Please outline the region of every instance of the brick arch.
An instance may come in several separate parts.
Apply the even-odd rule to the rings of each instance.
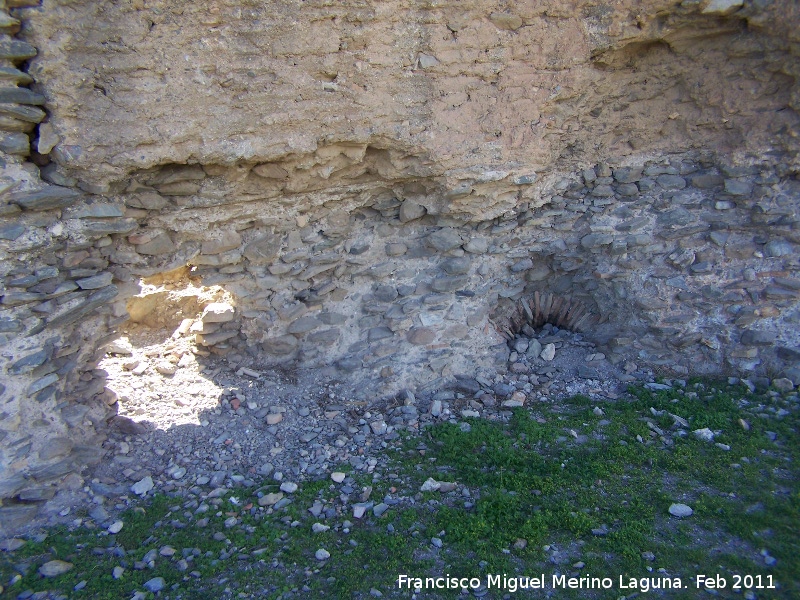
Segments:
[[[501,301],[496,309],[490,314],[490,319],[499,333],[507,339],[512,339],[520,332],[526,324],[534,328],[539,328],[548,323],[573,332],[583,332],[600,322],[601,317],[584,303],[570,297],[544,292],[535,291],[532,295],[523,297],[515,301],[507,300]]]

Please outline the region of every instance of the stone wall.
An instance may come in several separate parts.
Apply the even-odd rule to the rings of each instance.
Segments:
[[[141,279],[183,268],[199,284],[224,288],[226,300],[198,307],[193,319],[198,353],[245,353],[265,366],[320,369],[346,381],[363,398],[388,396],[408,387],[423,395],[449,385],[457,375],[486,375],[507,365],[507,339],[524,323],[551,323],[581,331],[615,361],[629,357],[674,371],[782,375],[800,384],[800,240],[795,39],[796,8],[760,3],[650,2],[647,13],[559,2],[511,13],[482,2],[447,4],[382,3],[363,7],[310,3],[299,26],[293,3],[272,2],[269,20],[262,2],[182,6],[136,1],[126,5],[13,0],[2,17],[0,109],[0,373],[0,525],[29,516],[61,486],[80,485],[78,472],[103,458],[102,446],[115,401],[97,364],[121,324],[131,318],[145,322],[154,303],[141,302]],[[273,41],[264,56],[249,48],[266,38]],[[88,24],[66,32],[63,21]]]

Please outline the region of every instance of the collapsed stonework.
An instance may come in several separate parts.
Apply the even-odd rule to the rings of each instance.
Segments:
[[[797,55],[800,7],[730,0],[603,4],[551,2],[507,8],[491,2],[271,3],[203,2],[181,7],[141,0],[129,4],[11,1],[2,19],[0,114],[2,165],[0,207],[0,369],[0,527],[33,516],[60,485],[76,485],[83,467],[99,462],[116,399],[97,365],[128,319],[166,330],[194,331],[196,354],[238,352],[258,365],[327,370],[352,383],[354,396],[367,400],[414,388],[419,396],[447,386],[456,377],[506,369],[510,340],[523,324],[552,323],[584,333],[615,363],[629,357],[685,373],[743,372],[787,377],[800,384],[800,303]]]

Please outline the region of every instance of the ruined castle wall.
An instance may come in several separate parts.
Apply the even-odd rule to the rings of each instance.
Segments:
[[[798,6],[764,2],[628,2],[610,7],[589,3],[524,3],[509,12],[490,2],[295,2],[83,3],[12,0],[2,16],[0,111],[0,468],[0,526],[29,518],[60,486],[79,485],[82,468],[103,459],[103,442],[115,400],[96,364],[127,319],[147,320],[141,303],[132,308],[143,278],[186,267],[199,284],[223,287],[231,305],[195,315],[197,353],[245,354],[260,364],[315,368],[353,383],[354,394],[379,398],[409,387],[423,394],[448,385],[457,375],[489,373],[507,364],[507,338],[525,321],[550,322],[582,332],[616,361],[630,357],[677,372],[746,373],[798,379],[800,306],[797,46]]]

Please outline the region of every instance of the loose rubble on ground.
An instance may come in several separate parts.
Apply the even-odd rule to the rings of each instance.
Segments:
[[[450,387],[418,397],[411,391],[370,403],[351,401],[346,384],[312,373],[251,369],[246,358],[236,355],[203,357],[193,352],[188,338],[180,335],[163,343],[151,331],[141,327],[113,345],[102,366],[109,372],[109,388],[116,392],[119,407],[114,432],[105,445],[114,456],[96,468],[85,499],[95,504],[93,519],[107,520],[108,504],[100,499],[124,495],[144,495],[154,492],[203,494],[230,485],[254,486],[264,479],[292,481],[329,474],[339,463],[349,463],[355,471],[373,472],[387,443],[397,438],[399,429],[415,430],[440,420],[458,421],[467,417],[504,418],[510,415],[509,409],[579,394],[600,398],[616,398],[628,382],[653,376],[631,363],[614,366],[580,335],[548,325],[537,332],[529,327],[509,343],[512,349],[507,373],[488,378],[457,377]]]

